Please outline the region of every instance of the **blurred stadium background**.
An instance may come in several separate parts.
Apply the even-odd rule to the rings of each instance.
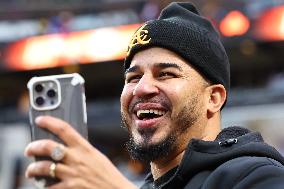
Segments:
[[[146,20],[156,18],[162,8],[172,1],[166,0],[73,0],[0,0],[0,189],[34,189],[32,182],[24,178],[24,170],[29,160],[23,157],[23,149],[30,140],[28,113],[28,99],[26,85],[27,81],[33,76],[78,72],[85,78],[89,132],[91,143],[108,156],[128,178],[133,180],[139,187],[148,168],[147,166],[130,160],[123,146],[128,134],[121,128],[120,117],[119,97],[123,84],[123,60],[130,37],[137,26]],[[284,154],[284,22],[284,0],[233,0],[229,1],[221,0],[192,0],[206,17],[211,20],[219,31],[229,56],[231,65],[232,90],[226,107],[223,111],[223,127],[238,125],[262,132],[265,140]]]

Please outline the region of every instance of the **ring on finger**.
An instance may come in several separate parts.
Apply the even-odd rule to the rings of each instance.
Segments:
[[[51,178],[55,178],[56,176],[55,172],[56,168],[56,163],[52,163],[49,168],[49,175]]]
[[[62,144],[60,144],[54,148],[53,149],[51,153],[51,158],[56,161],[60,161],[64,158],[65,154],[65,146]]]

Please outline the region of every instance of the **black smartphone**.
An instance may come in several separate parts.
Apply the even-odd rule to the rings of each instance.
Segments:
[[[71,74],[67,74],[36,77],[31,78],[27,85],[28,87],[30,100],[29,117],[31,128],[31,136],[32,140],[47,139],[51,139],[58,142],[63,143],[57,136],[46,130],[40,128],[36,126],[35,122],[35,118],[41,115],[48,115],[59,118],[67,122],[79,132],[84,138],[88,139],[87,123],[86,102],[84,85],[85,81],[84,81],[83,77],[76,73]],[[35,179],[41,182],[43,182],[45,186],[49,186],[59,181],[48,177],[40,177]],[[35,161],[44,160],[49,160],[54,161],[49,157],[35,157]]]

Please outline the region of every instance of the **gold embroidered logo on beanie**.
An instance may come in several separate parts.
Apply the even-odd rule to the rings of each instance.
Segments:
[[[135,32],[135,33],[132,38],[130,43],[128,47],[127,53],[127,57],[130,53],[132,48],[137,45],[139,44],[142,45],[148,44],[150,42],[151,38],[148,38],[148,35],[149,33],[147,29],[143,29],[145,28],[146,24],[142,26]]]

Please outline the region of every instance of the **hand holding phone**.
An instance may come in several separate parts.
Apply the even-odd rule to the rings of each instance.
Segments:
[[[44,159],[48,161],[34,162],[29,165],[26,170],[27,177],[35,177],[38,179],[45,180],[45,186],[49,186],[56,183],[56,188],[84,188],[131,188],[135,189],[138,188],[126,179],[105,155],[91,145],[86,139],[87,135],[86,125],[86,121],[83,81],[76,75],[69,75],[53,76],[33,78],[28,85],[30,92],[31,105],[30,112],[31,129],[32,133],[32,139],[41,141],[34,141],[27,146],[25,150],[25,155],[30,157],[37,156],[35,160],[40,160]],[[63,159],[59,162],[53,163],[50,157],[53,150],[61,143],[65,144],[65,154]],[[43,116],[39,119],[36,119],[38,125],[35,124],[35,118],[41,115],[51,115],[49,116]],[[54,178],[59,178],[58,180],[48,177],[48,175]],[[54,96],[47,93],[55,93]],[[47,92],[53,89],[54,92]],[[41,139],[49,139],[47,140],[39,140]]]
[[[68,123],[78,132],[86,139],[88,138],[87,125],[87,120],[86,107],[84,87],[84,80],[79,74],[73,73],[75,74],[68,74],[48,76],[38,77],[34,77],[28,82],[28,86],[30,99],[30,103],[29,116],[31,128],[31,134],[32,140],[49,139],[56,141],[63,144],[65,143],[55,135],[47,130],[41,128],[36,126],[35,122],[35,118],[43,115],[47,115],[62,119]],[[58,182],[58,180],[50,178],[41,178],[36,179],[44,179],[47,186]],[[54,161],[49,157],[35,157],[36,161],[45,160]]]

